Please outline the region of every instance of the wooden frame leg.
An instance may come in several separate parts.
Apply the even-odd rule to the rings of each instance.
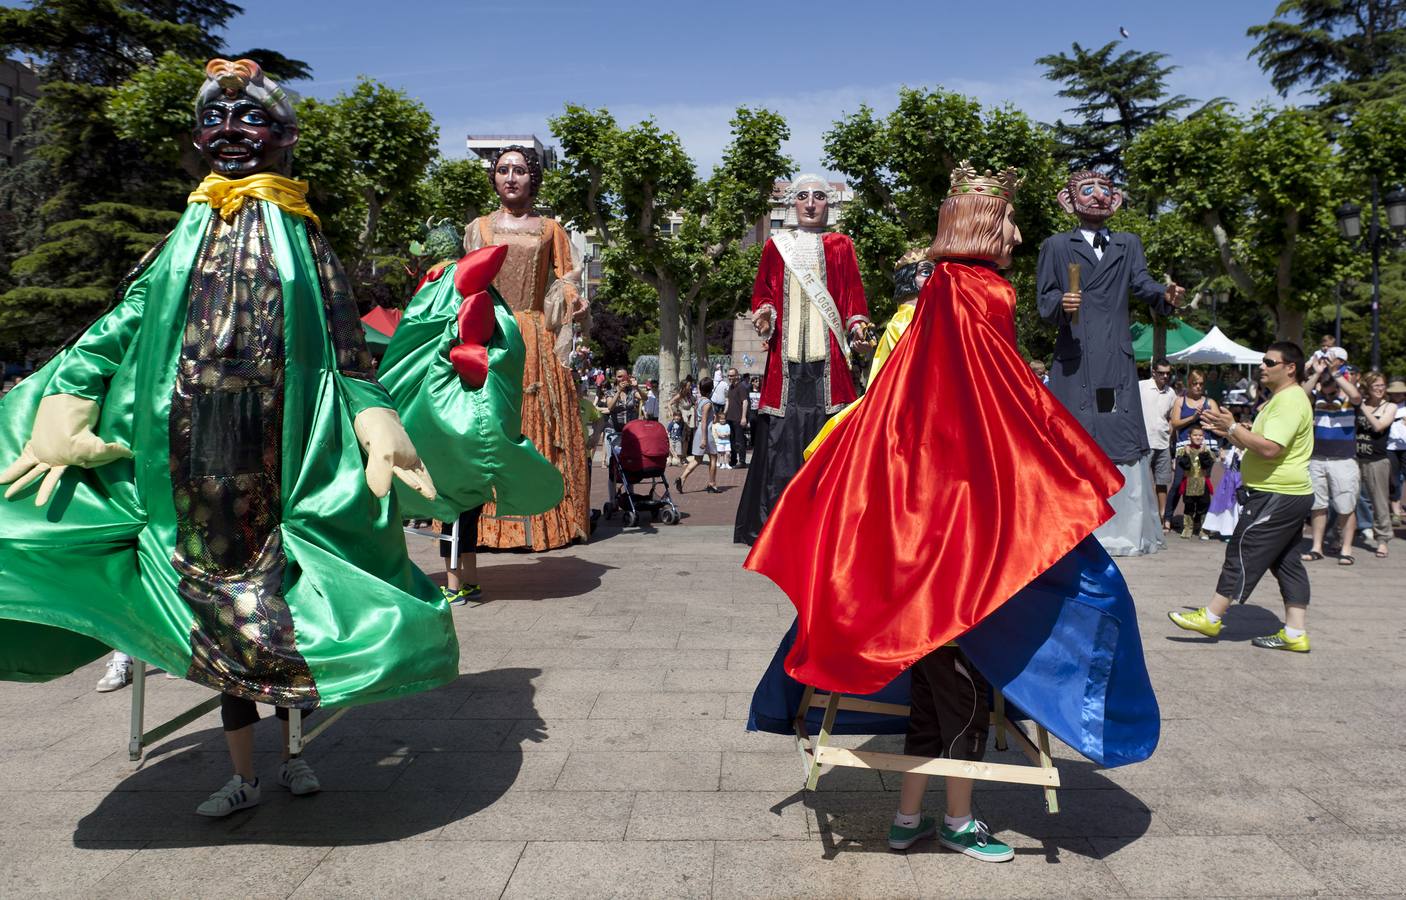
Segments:
[[[1005,698],[1001,692],[995,691],[995,707],[994,712],[996,731],[995,746],[998,751],[1004,751],[1008,749],[1007,730],[1007,721],[1005,711]]]
[[[128,752],[130,761],[137,761],[141,759],[143,748],[145,689],[145,681],[146,665],[144,661],[133,658],[131,662],[132,682],[131,686],[132,690]]]
[[[1042,726],[1036,724],[1036,732],[1039,751],[1040,767],[1045,768],[1053,768],[1048,731]],[[1059,807],[1056,789],[1048,785],[1044,790],[1047,809],[1048,814],[1055,814],[1059,813]]]
[[[806,784],[806,790],[815,790],[822,765],[820,761],[823,749],[827,746],[839,708],[841,695],[831,692],[828,697],[820,729],[813,745],[812,761]]]

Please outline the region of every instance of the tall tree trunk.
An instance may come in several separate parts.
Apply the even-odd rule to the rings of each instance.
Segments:
[[[707,321],[708,301],[699,299],[693,323],[693,354],[700,372],[709,371],[709,359],[707,333]]]
[[[680,316],[678,290],[675,284],[665,281],[658,286],[660,339],[659,364],[660,396],[673,397],[681,378],[680,361]]]
[[[1280,341],[1292,341],[1303,347],[1303,336],[1306,313],[1301,310],[1290,308],[1281,302],[1275,306],[1276,325],[1275,338]]]
[[[368,188],[363,192],[367,203],[367,210],[362,232],[358,238],[358,242],[363,258],[370,256],[373,240],[378,226],[380,209],[380,201],[373,189]]]

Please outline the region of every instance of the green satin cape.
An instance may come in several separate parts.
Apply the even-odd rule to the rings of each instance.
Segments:
[[[533,515],[555,508],[562,500],[564,488],[561,473],[520,433],[525,347],[514,315],[495,289],[488,289],[494,301],[495,329],[488,345],[488,376],[477,390],[466,386],[448,359],[448,350],[459,342],[457,314],[461,300],[453,280],[458,264],[450,264],[435,280],[425,283],[411,301],[387,348],[378,377],[390,394],[407,431],[434,480],[438,496],[433,502],[397,483],[396,489],[402,510],[407,516],[451,521],[463,512],[494,500],[499,515]]]
[[[0,400],[0,462],[7,464],[21,453],[41,397],[64,392],[100,402],[99,436],[131,446],[135,457],[91,469],[69,468],[46,508],[34,507],[35,487],[0,505],[0,679],[42,682],[65,674],[115,648],[179,674],[190,668],[192,612],[176,593],[178,576],[171,563],[176,532],[170,465],[170,406],[187,305],[187,284],[212,212],[206,204],[190,204],[165,244],[116,305],[75,343]],[[289,565],[283,595],[291,611],[297,649],[309,665],[324,707],[363,703],[435,687],[457,677],[458,647],[448,606],[435,586],[409,561],[396,502],[372,495],[364,479],[364,461],[351,423],[358,411],[391,403],[380,384],[339,374],[304,220],[262,200],[261,204],[283,290],[285,347],[281,531]]]

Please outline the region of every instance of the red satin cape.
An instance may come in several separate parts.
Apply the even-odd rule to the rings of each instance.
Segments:
[[[798,611],[798,635],[784,667],[793,678],[821,689],[860,694],[878,691],[925,654],[969,630],[1053,564],[1113,514],[1106,500],[1122,487],[1122,476],[1078,423],[1032,373],[1015,346],[1015,289],[992,268],[944,259],[922,290],[912,323],[854,413],[843,420],[789,484],[746,560],[746,567],[770,577],[790,598]]]

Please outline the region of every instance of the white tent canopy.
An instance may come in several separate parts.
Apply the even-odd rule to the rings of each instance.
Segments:
[[[1168,360],[1173,363],[1196,364],[1224,364],[1245,365],[1258,364],[1263,358],[1263,353],[1237,344],[1224,334],[1218,327],[1213,327],[1202,339],[1180,351],[1168,355]]]

